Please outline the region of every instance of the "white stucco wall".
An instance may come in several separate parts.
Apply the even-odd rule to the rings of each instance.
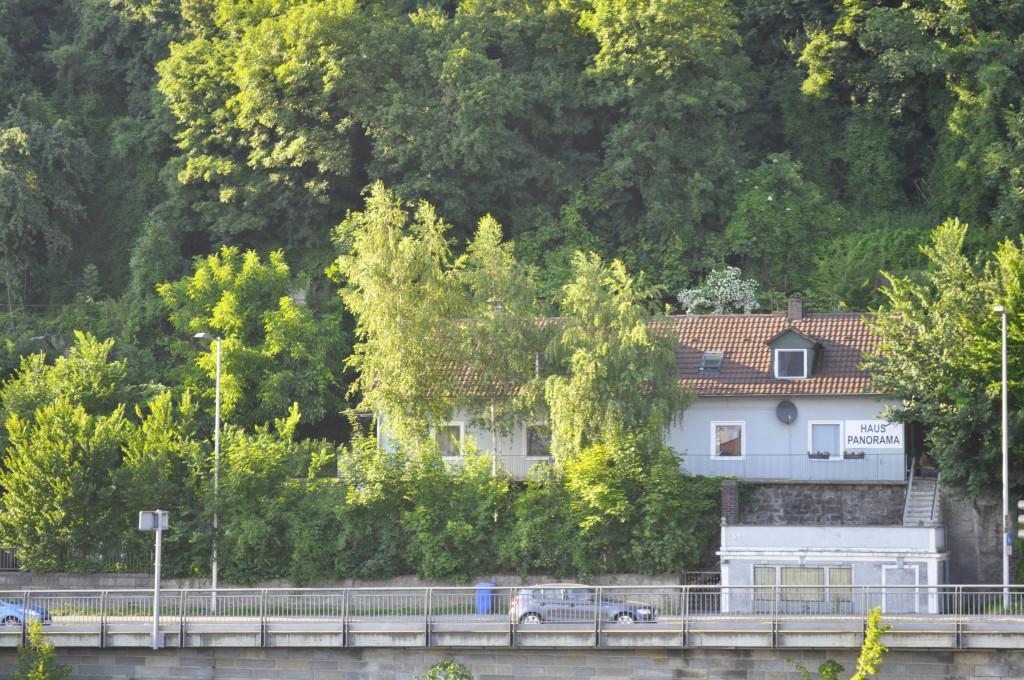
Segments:
[[[807,457],[809,421],[875,420],[889,403],[874,397],[790,397],[798,412],[795,421],[787,426],[776,418],[776,407],[783,397],[738,397],[697,399],[669,429],[666,443],[681,455],[683,468],[692,474],[711,476],[732,476],[743,479],[808,481],[901,482],[905,479],[905,455],[903,450],[864,448],[865,458],[860,460],[812,460]],[[481,454],[496,450],[503,465],[515,479],[525,479],[530,466],[543,459],[527,459],[525,425],[519,425],[507,433],[498,432],[496,448],[487,426],[464,412],[458,412],[451,418],[451,423],[462,423],[466,437],[473,440]],[[717,421],[744,422],[745,454],[742,459],[712,458],[712,423]],[[381,417],[379,432],[382,446],[390,446],[385,417]]]
[[[464,439],[467,443],[472,442],[480,454],[489,454],[497,451],[499,464],[516,480],[525,480],[531,467],[537,463],[550,461],[550,458],[526,456],[526,425],[520,425],[507,432],[503,432],[499,429],[493,437],[488,426],[464,411],[457,411],[448,423],[462,425]],[[394,450],[395,445],[388,432],[386,417],[381,416],[378,423],[378,438],[383,449]]]
[[[682,468],[693,474],[712,476],[733,476],[744,479],[815,481],[902,481],[905,477],[905,454],[903,450],[864,448],[865,456],[863,460],[812,460],[807,457],[810,421],[876,420],[889,403],[870,396],[857,397],[788,397],[798,409],[795,421],[787,425],[776,418],[776,407],[784,397],[728,397],[699,399],[684,412],[680,421],[670,428],[668,444],[683,456]],[[713,458],[712,453],[712,422],[744,422],[745,454],[742,458]]]

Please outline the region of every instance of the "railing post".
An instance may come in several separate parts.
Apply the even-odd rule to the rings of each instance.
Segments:
[[[429,649],[430,646],[430,610],[432,602],[432,588],[427,588],[425,594],[424,628],[424,646]]]
[[[107,601],[107,591],[102,591],[100,595],[100,614],[99,637],[99,647],[102,649],[106,647],[106,639],[107,617],[106,607]]]
[[[516,609],[514,605],[515,592],[515,588],[508,588],[509,600],[509,615],[508,619],[509,623],[509,649],[515,649],[515,615]]]
[[[344,648],[348,646],[348,616],[349,594],[349,590],[345,588],[342,592],[342,609],[341,632],[342,638],[341,643],[341,647]]]
[[[31,595],[30,591],[25,591],[23,597],[23,607],[21,619],[21,646],[27,646],[28,638],[28,618],[29,606]]]
[[[688,646],[689,610],[690,591],[689,587],[685,585],[681,587],[680,599],[681,631],[681,645],[684,649]]]
[[[963,593],[962,586],[955,586],[954,593],[954,612],[955,634],[955,645],[956,649],[963,649],[963,600],[962,602]]]
[[[600,645],[601,626],[602,614],[603,592],[603,587],[600,586],[596,588],[595,597],[596,599],[594,611],[594,647],[599,649]]]
[[[187,636],[186,628],[187,610],[188,601],[187,596],[187,589],[181,589],[179,597],[179,648],[185,648]]]
[[[267,628],[266,615],[266,606],[267,590],[262,588],[260,595],[259,618],[259,644],[261,648],[266,647]]]
[[[773,598],[773,603],[771,621],[771,647],[776,648],[778,644],[778,622],[781,594],[780,587],[777,583],[774,588],[775,594]]]

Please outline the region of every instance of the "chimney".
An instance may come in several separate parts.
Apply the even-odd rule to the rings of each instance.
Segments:
[[[788,306],[787,321],[799,321],[803,319],[803,299],[795,296],[788,299]]]

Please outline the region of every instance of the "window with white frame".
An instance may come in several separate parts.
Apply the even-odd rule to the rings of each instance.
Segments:
[[[435,438],[438,444],[441,455],[445,457],[458,457],[461,453],[461,443],[463,436],[463,423],[448,423],[443,425],[438,426],[435,431]]]
[[[808,353],[806,349],[775,349],[775,377],[785,379],[799,379],[808,377],[808,368],[807,363]]]
[[[842,421],[810,421],[808,427],[808,451],[816,458],[841,459]]]
[[[545,423],[535,423],[527,425],[526,432],[526,455],[529,457],[551,457],[551,436],[550,427]]]
[[[781,602],[806,603],[819,603],[828,602],[836,605],[853,603],[852,566],[842,566],[756,565],[753,569],[754,599],[762,602],[771,601],[775,596],[775,585],[783,586],[779,590],[779,598]]]
[[[745,423],[738,421],[730,422],[711,422],[712,457],[721,458],[742,458],[745,454]]]
[[[777,582],[777,568],[773,566],[755,566],[753,571],[754,597],[755,601],[764,602],[769,602],[774,601]]]

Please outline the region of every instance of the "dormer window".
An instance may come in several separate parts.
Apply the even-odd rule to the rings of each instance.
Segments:
[[[804,349],[775,349],[775,377],[782,379],[802,379],[808,377],[808,350]]]
[[[703,353],[699,367],[699,372],[704,373],[715,373],[721,368],[724,357],[724,352],[720,351],[710,351]]]

